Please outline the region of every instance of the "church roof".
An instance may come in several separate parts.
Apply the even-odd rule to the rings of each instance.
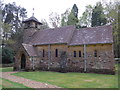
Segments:
[[[37,56],[36,50],[34,46],[38,45],[42,45],[57,44],[65,44],[71,46],[77,45],[81,45],[88,44],[86,45],[93,44],[104,44],[111,43],[109,44],[113,43],[112,28],[112,26],[110,25],[94,27],[86,28],[76,29],[75,26],[71,26],[73,25],[69,26],[58,28],[49,29],[36,31],[31,37],[28,43],[29,44],[24,44],[24,43],[22,44],[29,56]]]
[[[88,28],[77,29],[73,26],[69,26],[58,28],[43,30],[37,31],[32,37],[29,43],[29,44],[34,45],[39,45],[54,44],[61,44],[76,45],[91,44],[98,44],[113,43],[112,28],[112,26],[110,25],[107,25],[105,26],[92,27]]]
[[[65,27],[58,28],[43,30],[41,30],[35,33],[32,38],[30,42],[30,44],[35,45],[51,44],[60,44],[64,43],[65,44],[69,43],[70,40],[72,35],[73,35],[73,33],[75,29],[75,27],[73,26],[67,26]]]
[[[71,43],[70,41],[69,45],[76,45],[91,44],[100,44],[109,43],[113,43],[112,30],[112,29],[111,25],[106,25],[108,26],[101,26],[95,27],[85,28],[77,30],[76,29],[72,39],[71,38]]]
[[[23,23],[31,21],[34,21],[40,24],[43,24],[37,20],[34,16],[33,16],[29,18],[24,21],[23,22]]]
[[[26,44],[22,43],[24,44],[22,44],[29,56],[37,56],[36,51],[35,53],[35,49],[32,45]]]

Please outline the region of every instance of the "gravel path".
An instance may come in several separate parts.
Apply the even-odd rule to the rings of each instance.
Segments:
[[[12,75],[9,74],[15,73],[17,72],[4,72],[0,72],[0,74],[2,73],[2,76],[0,75],[0,77],[7,79],[11,81],[19,83],[24,85],[25,86],[32,88],[59,88],[61,87],[57,87],[57,86],[44,83],[39,82],[32,80],[21,77],[16,76]]]

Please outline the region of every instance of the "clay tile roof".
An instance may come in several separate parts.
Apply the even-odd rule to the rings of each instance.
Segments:
[[[113,43],[112,28],[112,26],[111,25],[107,25],[105,26],[101,26],[88,28],[78,29],[80,30],[75,30],[75,32],[72,39],[71,38],[71,43],[70,41],[69,45],[76,45],[91,44],[98,44],[109,43]]]
[[[69,26],[57,28],[52,29],[40,30],[34,33],[34,34],[31,39],[30,38],[29,44],[34,45],[40,45],[55,44],[61,44],[76,45],[91,44],[100,44],[109,43],[113,43],[112,28],[112,26],[111,25],[101,26],[95,27],[85,28],[79,29],[75,29],[75,27],[71,25],[72,26]]]
[[[30,44],[35,45],[51,44],[59,44],[66,43],[66,44],[70,41],[71,37],[72,36],[75,29],[75,27],[71,25],[72,26],[69,26],[58,28],[51,29],[41,30],[35,33],[32,38],[30,42]]]
[[[37,55],[33,46],[31,45],[22,43],[22,44],[29,56],[37,56]]]
[[[23,22],[23,23],[31,21],[34,21],[40,24],[43,24],[37,20],[34,16],[33,16],[29,18],[24,21]]]

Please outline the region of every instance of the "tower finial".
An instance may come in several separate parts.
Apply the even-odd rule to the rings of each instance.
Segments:
[[[31,16],[34,16],[34,7],[33,10],[33,15]]]

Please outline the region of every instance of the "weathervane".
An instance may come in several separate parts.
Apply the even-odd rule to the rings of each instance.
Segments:
[[[34,7],[33,10],[33,15],[31,16],[34,16]]]

